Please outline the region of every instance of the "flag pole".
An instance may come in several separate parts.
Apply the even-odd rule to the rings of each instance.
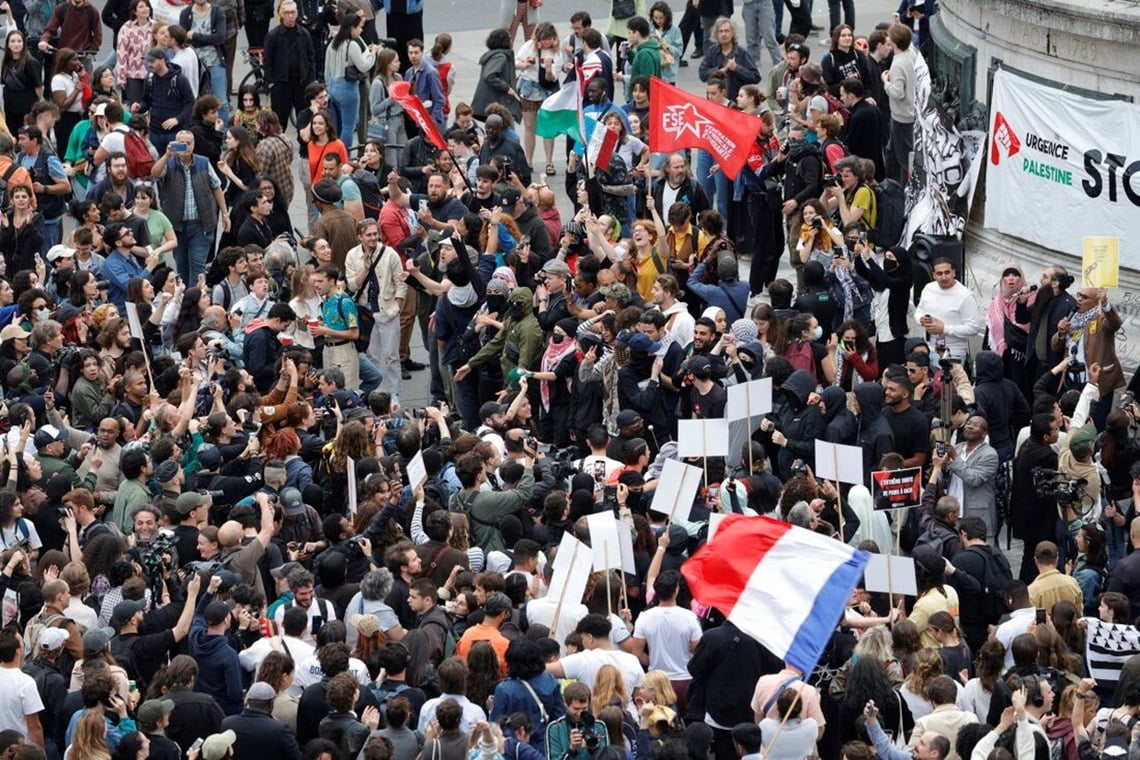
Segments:
[[[835,476],[837,503],[837,508],[839,527],[840,540],[843,541],[844,525],[844,519],[842,511],[841,486],[842,485],[839,479],[838,464],[838,451],[837,446],[832,445],[833,470]]]
[[[561,613],[568,582],[564,582],[561,587],[549,635],[553,639],[558,640],[556,632]],[[573,571],[580,542],[575,542],[567,572]]]
[[[612,575],[612,570],[609,566],[609,545],[607,541],[604,545],[604,555],[606,568],[605,572],[606,576],[607,610],[609,615],[613,615],[612,602],[612,589],[611,585]]]
[[[748,458],[749,470],[747,475],[752,476],[754,469],[752,445],[751,415],[750,394],[746,384],[745,391],[747,428]]]

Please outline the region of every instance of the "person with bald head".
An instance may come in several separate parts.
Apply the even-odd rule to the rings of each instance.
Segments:
[[[255,585],[259,592],[265,594],[265,587],[259,567],[259,563],[269,547],[275,532],[275,527],[273,519],[274,512],[267,493],[259,492],[254,497],[260,511],[260,519],[255,535],[247,537],[242,524],[234,520],[227,521],[218,529],[218,542],[222,550],[218,558],[230,571],[240,574],[242,583]]]
[[[165,151],[155,163],[151,173],[153,178],[162,180],[163,207],[177,236],[178,244],[174,254],[177,269],[184,282],[193,282],[206,271],[206,261],[213,248],[220,215],[223,231],[230,232],[230,218],[220,180],[206,157],[194,153],[195,137],[189,130],[179,130],[175,140],[166,145]]]
[[[548,186],[531,186],[527,194],[528,198],[535,207],[542,222],[548,231],[551,241],[558,241],[562,236],[562,224],[560,215],[556,205],[556,196]]]
[[[994,536],[997,529],[995,478],[999,465],[999,453],[988,443],[989,424],[984,416],[974,415],[967,419],[962,432],[963,441],[955,446],[945,446],[944,453],[933,452],[934,470],[948,478],[945,483],[948,494],[957,498],[962,506],[959,517],[966,516],[979,517],[985,522],[988,536]]]

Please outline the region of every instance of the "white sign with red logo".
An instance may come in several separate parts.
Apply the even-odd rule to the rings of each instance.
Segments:
[[[987,226],[1055,250],[1081,257],[1085,236],[1108,236],[1131,240],[1140,229],[1140,107],[1120,100],[1096,100],[1032,81],[1000,69],[995,74],[991,107],[985,219]],[[1140,269],[1140,259],[1133,250],[1121,248],[1121,265]]]

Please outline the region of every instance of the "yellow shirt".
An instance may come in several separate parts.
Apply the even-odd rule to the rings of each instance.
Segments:
[[[1083,610],[1083,595],[1080,587],[1076,580],[1054,568],[1042,573],[1029,585],[1028,590],[1031,603],[1034,607],[1051,611],[1054,605],[1060,601],[1068,601],[1073,603],[1078,611]]]
[[[959,616],[959,599],[956,591],[949,584],[945,584],[941,587],[945,594],[941,593],[937,588],[931,589],[917,599],[908,618],[916,625],[921,637],[921,643],[926,647],[938,648],[940,644],[931,634],[928,621],[931,615],[940,611],[948,612],[957,623]]]
[[[664,268],[658,268],[652,255],[637,260],[637,291],[646,302],[651,302],[653,284],[659,275],[668,273],[668,256],[658,253],[658,258]]]

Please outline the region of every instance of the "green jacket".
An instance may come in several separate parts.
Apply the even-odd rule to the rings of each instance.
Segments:
[[[503,551],[507,548],[498,524],[501,517],[523,511],[531,497],[534,484],[534,477],[532,468],[527,468],[515,489],[504,491],[473,491],[465,488],[451,496],[450,511],[467,514],[470,525],[471,544],[482,547],[484,552]]]
[[[470,367],[476,368],[494,356],[500,356],[500,363],[504,376],[516,366],[526,369],[531,369],[542,351],[544,338],[541,326],[533,313],[533,291],[526,287],[520,287],[511,292],[507,306],[525,304],[525,315],[520,319],[508,317],[502,329],[467,362]]]
[[[545,734],[546,756],[549,760],[591,760],[592,754],[584,745],[572,753],[569,748],[571,727],[566,716],[562,716],[548,725]],[[595,720],[593,733],[598,740],[598,747],[604,747],[608,745],[608,737],[605,726],[600,720]]]
[[[81,479],[76,470],[79,465],[74,453],[70,457],[63,459],[40,453],[35,456],[42,466],[42,477],[40,485],[45,487],[49,479],[56,474],[63,474],[69,478],[72,488],[85,488],[89,490],[94,490],[95,482],[95,473],[89,473],[86,479]]]
[[[152,504],[153,499],[149,490],[144,484],[135,479],[122,481],[116,495],[113,507],[112,520],[124,535],[129,535],[133,529],[133,519],[135,511],[142,506]]]
[[[651,37],[639,45],[634,53],[630,66],[628,78],[631,82],[637,76],[661,76],[661,49],[659,41],[655,37]]]

